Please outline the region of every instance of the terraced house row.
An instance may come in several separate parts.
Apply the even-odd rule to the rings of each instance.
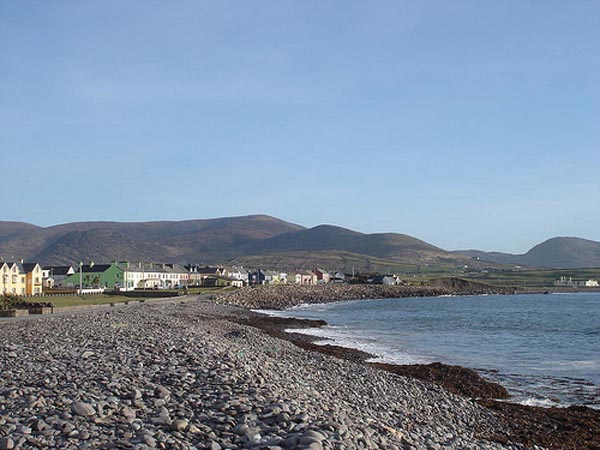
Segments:
[[[170,289],[181,288],[189,285],[190,275],[186,269],[176,264],[154,263],[133,263],[126,261],[114,261],[109,264],[83,264],[78,267],[73,267],[71,273],[60,281],[61,287],[68,288],[103,288],[129,290],[136,289]],[[56,280],[48,280],[48,286],[56,286]],[[49,266],[50,271],[56,269]]]
[[[260,269],[248,271],[241,267],[205,266],[190,264],[184,266],[173,263],[114,261],[108,264],[98,264],[92,263],[67,266],[41,266],[37,263],[9,262],[0,261],[0,294],[7,293],[26,296],[39,295],[56,289],[69,290],[80,289],[86,291],[112,289],[127,291],[137,289],[182,289],[195,286],[220,287],[230,286],[235,287],[280,284],[289,284],[310,285],[346,282],[345,274],[340,271],[330,273],[321,268],[288,272]],[[366,281],[375,284],[398,284],[398,278],[393,275],[378,275]]]
[[[35,263],[11,262],[0,261],[0,293],[4,294],[25,295],[29,296],[42,294],[42,286],[43,276],[42,269],[39,264]]]
[[[184,266],[172,263],[114,261],[109,264],[82,264],[78,266],[52,266],[44,267],[44,285],[45,289],[60,288],[71,288],[94,289],[98,288],[126,290],[141,289],[179,289],[189,286],[212,285],[217,286],[226,281],[226,285],[240,287],[244,285],[243,279],[244,269],[228,270],[204,266],[190,265]]]

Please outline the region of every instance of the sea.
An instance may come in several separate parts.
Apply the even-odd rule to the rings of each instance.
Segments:
[[[443,363],[471,368],[487,379],[498,382],[508,389],[512,402],[543,407],[579,405],[600,409],[600,293],[546,294],[429,297],[421,298],[374,299],[297,306],[285,311],[263,311],[276,316],[326,320],[329,325],[300,331],[321,338],[316,343],[326,343],[363,350],[374,355],[374,361],[402,364],[424,364],[438,361]]]

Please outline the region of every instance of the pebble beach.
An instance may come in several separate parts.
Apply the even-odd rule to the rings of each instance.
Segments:
[[[98,448],[167,449],[432,449],[478,449],[525,448],[520,444],[487,440],[504,426],[493,412],[473,401],[450,393],[436,385],[401,376],[362,364],[303,349],[251,326],[240,324],[251,312],[236,306],[222,305],[191,296],[185,301],[176,300],[170,303],[131,305],[107,310],[0,322],[0,449],[31,448],[94,449]]]

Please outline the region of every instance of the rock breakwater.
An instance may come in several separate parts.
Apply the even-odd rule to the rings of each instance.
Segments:
[[[512,294],[515,290],[507,288],[497,287],[453,278],[439,280],[428,286],[396,286],[353,284],[294,285],[274,285],[247,287],[234,291],[219,294],[214,297],[217,302],[257,309],[273,309],[280,310],[303,304],[310,304],[362,299],[399,298],[406,297],[418,297],[450,295]]]

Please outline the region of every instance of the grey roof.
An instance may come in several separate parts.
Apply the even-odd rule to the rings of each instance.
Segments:
[[[224,276],[216,275],[210,275],[206,278],[209,279],[219,279],[229,281],[235,281],[237,282],[242,281],[236,278]]]
[[[19,270],[21,272],[25,272],[24,268],[22,263],[18,262],[5,262],[9,268],[13,269],[13,266],[16,266]]]
[[[25,271],[26,272],[28,273],[33,271],[38,264],[39,263],[23,263],[23,265],[22,265]]]
[[[173,263],[140,263],[130,263],[128,267],[126,262],[121,262],[116,265],[122,270],[129,272],[147,272],[170,273],[189,273],[183,266]]]
[[[85,264],[81,266],[81,272],[84,273],[100,273],[104,272],[109,269],[112,265],[110,264]]]
[[[375,283],[380,283],[384,281],[382,280],[389,279],[394,280],[395,282],[395,277],[392,275],[376,275],[376,276],[372,278],[372,282]]]
[[[227,267],[227,271],[233,273],[248,274],[249,272],[245,269],[242,267],[234,267],[236,266],[228,268]]]
[[[220,272],[221,270],[220,268],[216,267],[210,267],[206,266],[208,267],[201,267],[197,269],[198,274],[199,273],[208,274],[215,274]]]
[[[75,270],[76,269],[72,266],[44,266],[42,270],[46,270],[50,271],[53,276],[62,275],[70,275],[67,273],[71,270]]]

